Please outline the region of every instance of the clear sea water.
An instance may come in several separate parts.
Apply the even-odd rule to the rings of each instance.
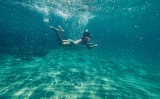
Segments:
[[[0,99],[160,99],[160,0],[0,0]],[[65,48],[58,45],[56,37],[53,31],[47,27],[52,25],[56,27],[61,24],[65,31],[63,35],[63,39],[76,39],[80,37],[85,29],[88,29],[92,34],[91,41],[96,42],[99,46],[91,50],[87,50],[84,46]]]

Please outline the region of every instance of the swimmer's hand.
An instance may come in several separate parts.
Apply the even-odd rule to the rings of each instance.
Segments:
[[[94,44],[93,47],[97,47],[98,45],[99,44]]]
[[[99,44],[95,44],[90,47],[92,48],[99,46],[97,45]]]

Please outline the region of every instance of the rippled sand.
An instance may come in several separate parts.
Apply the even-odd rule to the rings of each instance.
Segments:
[[[117,56],[118,55],[112,55],[106,52],[102,55],[94,50],[92,51],[85,50],[83,51],[76,51],[70,50],[58,49],[52,51],[44,57],[33,57],[33,60],[27,61],[19,59],[15,56],[6,55],[0,55],[1,60],[0,63],[0,99],[39,99],[43,98],[43,99],[47,98],[54,99],[146,99],[151,98],[158,99],[160,96],[159,94],[160,90],[160,84],[158,83],[160,80],[160,73],[155,69],[156,65],[152,64],[150,61],[141,58],[136,60],[132,55],[125,54]]]

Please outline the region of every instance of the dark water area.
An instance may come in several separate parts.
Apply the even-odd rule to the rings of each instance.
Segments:
[[[44,51],[48,48],[53,48],[54,50],[54,46],[52,45],[56,45],[55,40],[50,36],[54,36],[52,34],[48,34],[48,36],[46,36],[47,32],[49,31],[47,26],[45,24],[41,18],[37,18],[40,17],[42,17],[42,15],[33,11],[28,10],[30,9],[25,9],[25,8],[19,5],[13,6],[15,5],[9,5],[2,3],[3,6],[1,6],[1,25],[0,29],[1,35],[0,33],[1,44],[0,42],[2,49],[1,49],[2,54],[5,53],[15,54],[15,51],[19,54],[23,53],[30,54],[40,55],[46,54],[46,51]],[[37,51],[37,47],[39,48]],[[11,51],[12,49],[13,51],[13,52]]]
[[[41,98],[66,99],[145,99],[160,99],[160,89],[159,85],[160,77],[159,71],[160,67],[160,4],[159,0],[100,0],[79,0],[75,1],[69,0],[9,0],[4,1],[0,0],[0,50],[0,66],[2,69],[0,75],[0,88],[2,89],[0,92],[0,98],[4,99],[17,98],[29,98],[34,99],[38,97]],[[60,24],[66,32],[62,35],[64,39],[76,39],[82,36],[82,34],[87,28],[92,34],[91,40],[98,44],[98,47],[88,51],[85,47],[71,48],[59,47],[55,33],[47,26],[52,26],[56,27]],[[74,94],[70,96],[69,94]]]

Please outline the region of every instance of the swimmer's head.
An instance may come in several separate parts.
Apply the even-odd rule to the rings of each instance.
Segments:
[[[91,32],[90,34],[87,28],[86,30],[83,34],[83,37],[90,37],[91,36]]]

